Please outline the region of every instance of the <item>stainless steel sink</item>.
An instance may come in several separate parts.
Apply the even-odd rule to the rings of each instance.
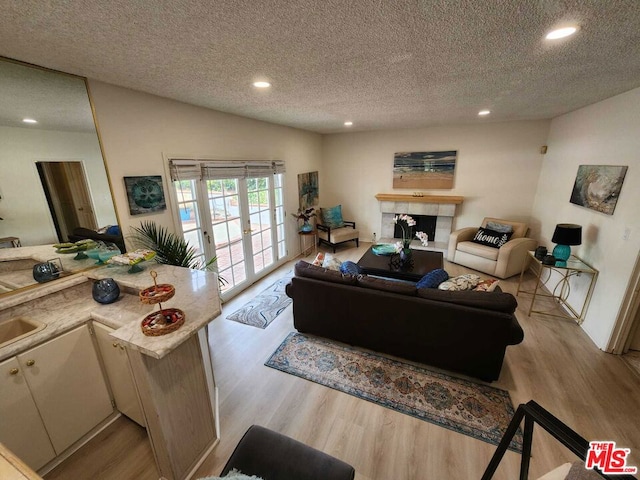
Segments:
[[[0,349],[4,346],[36,333],[45,328],[46,324],[41,322],[24,317],[17,317],[0,323]]]

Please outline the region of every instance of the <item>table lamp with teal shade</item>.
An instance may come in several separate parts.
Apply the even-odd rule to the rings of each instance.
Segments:
[[[555,266],[566,267],[569,258],[571,254],[571,245],[581,245],[581,240],[582,226],[574,224],[557,224],[552,238],[552,242],[557,244],[556,245],[552,253],[556,260]]]

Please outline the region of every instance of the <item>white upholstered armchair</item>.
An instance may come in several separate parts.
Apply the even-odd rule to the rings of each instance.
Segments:
[[[491,222],[503,225],[510,225],[513,232],[509,240],[498,248],[477,243],[472,241],[478,231],[478,227],[467,227],[450,233],[447,256],[448,261],[455,263],[504,279],[519,273],[527,256],[527,251],[534,250],[538,244],[536,240],[525,237],[529,226],[525,223],[486,217],[481,224],[481,228],[487,228],[487,224]]]

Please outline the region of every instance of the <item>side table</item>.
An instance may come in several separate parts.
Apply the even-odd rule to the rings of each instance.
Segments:
[[[571,255],[567,262],[566,266],[546,265],[536,258],[533,251],[529,251],[523,263],[518,287],[516,295],[521,293],[532,295],[529,307],[528,316],[534,313],[551,316],[574,319],[580,326],[584,320],[587,308],[591,299],[599,271],[594,268],[575,255]],[[591,276],[589,287],[579,313],[567,302],[571,290],[570,279],[575,276],[579,276],[584,273]],[[544,297],[551,298],[567,310],[570,314],[559,314],[533,309],[537,297]],[[530,262],[533,262],[537,267],[536,283],[533,291],[522,291],[522,282],[524,274]],[[551,280],[553,271],[562,276],[553,287],[546,284]],[[551,293],[542,293],[543,286]],[[547,274],[543,280],[543,272]]]
[[[314,253],[317,253],[318,236],[317,229],[314,229],[310,231],[298,231],[300,247],[301,254],[304,256],[307,255],[307,251],[314,249]],[[312,236],[313,240],[313,246],[309,247],[310,248],[305,248],[305,238],[311,236]]]

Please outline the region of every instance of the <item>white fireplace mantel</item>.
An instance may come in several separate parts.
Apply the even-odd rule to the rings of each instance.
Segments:
[[[429,239],[429,250],[440,250],[446,252],[455,214],[456,206],[462,203],[464,198],[460,196],[426,195],[377,194],[376,198],[378,199],[382,215],[381,222],[381,241],[392,241],[394,229],[393,219],[395,214],[404,213],[411,215],[428,215],[437,217],[435,239]],[[420,248],[420,242],[416,240],[412,245],[412,248]]]

